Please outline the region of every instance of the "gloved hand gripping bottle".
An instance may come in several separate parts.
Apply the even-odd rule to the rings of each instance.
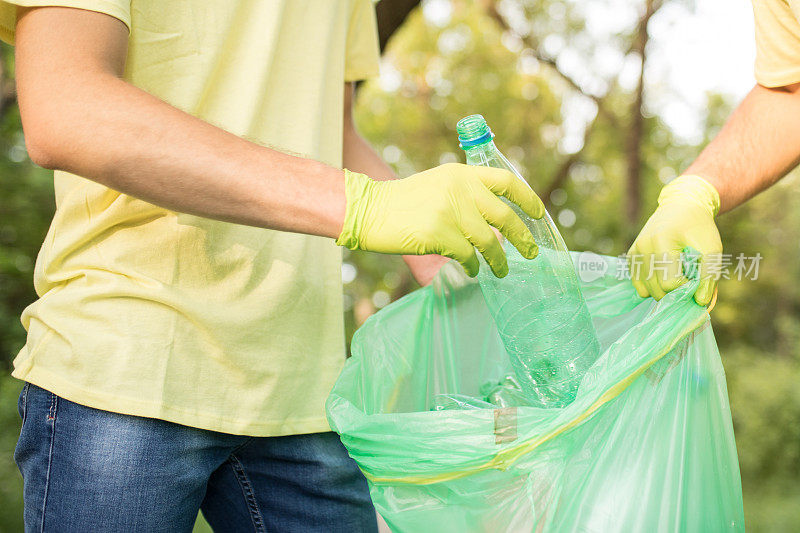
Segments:
[[[547,408],[564,407],[574,400],[582,377],[599,356],[601,348],[579,285],[575,269],[565,244],[548,213],[538,220],[530,218],[513,203],[506,201],[530,230],[539,248],[539,255],[531,260],[526,259],[507,241],[503,243],[509,266],[509,274],[504,278],[496,278],[483,261],[477,277],[487,305],[495,322],[522,390],[533,406]],[[460,120],[457,125],[460,147],[465,150],[467,164],[507,169],[525,181],[494,144],[492,133],[482,115],[471,115]]]

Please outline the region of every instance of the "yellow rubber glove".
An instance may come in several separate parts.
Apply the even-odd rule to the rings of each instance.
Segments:
[[[641,297],[651,296],[658,300],[687,281],[682,271],[681,254],[684,248],[692,247],[702,255],[698,260],[701,281],[694,295],[695,301],[701,305],[709,305],[715,288],[721,262],[722,244],[714,219],[719,210],[720,201],[718,192],[711,184],[697,176],[685,175],[675,179],[663,188],[658,198],[658,207],[646,223],[628,252],[628,261],[634,286]]]
[[[414,255],[437,254],[456,259],[473,278],[480,268],[475,249],[481,252],[495,275],[501,278],[507,274],[508,266],[504,251],[491,226],[497,228],[526,258],[533,259],[538,253],[538,248],[529,230],[513,210],[497,196],[503,196],[517,205],[531,217],[541,218],[545,211],[542,201],[526,184],[509,171],[493,168],[450,163],[422,172],[401,180],[375,181],[364,175],[345,170],[345,180],[347,204],[343,229],[336,243],[344,247],[383,253]]]

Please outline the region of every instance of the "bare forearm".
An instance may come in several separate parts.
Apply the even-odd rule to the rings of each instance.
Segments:
[[[344,191],[341,171],[313,161],[285,154],[247,141],[195,118],[110,75],[102,75],[83,80],[80,88],[66,85],[59,100],[51,101],[53,121],[48,131],[38,133],[41,156],[34,150],[32,155],[47,166],[81,175],[114,189],[173,210],[236,223],[334,237],[338,235],[344,214]]]
[[[368,175],[374,179],[383,180],[396,178],[396,174],[393,170],[358,133],[353,126],[345,121],[343,137],[343,166],[350,170]]]
[[[771,89],[756,85],[738,107],[718,135],[703,151],[687,170],[686,174],[696,174],[710,182],[719,191],[721,204],[720,213],[730,210],[772,185],[800,163],[800,90],[795,87]]]
[[[82,10],[44,7],[21,11],[17,29],[16,67],[19,105],[29,153],[34,161],[46,167],[68,171],[127,194],[173,210],[226,221],[281,230],[335,237],[340,233],[345,209],[344,179],[342,171],[314,161],[288,155],[245,140],[185,113],[121,79],[127,50],[127,28],[114,18]]]

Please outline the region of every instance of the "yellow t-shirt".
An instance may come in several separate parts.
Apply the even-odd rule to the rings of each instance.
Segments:
[[[800,0],[752,0],[755,21],[756,55],[755,76],[758,83],[766,87],[778,87],[800,82],[800,12]]]
[[[27,342],[15,360],[13,374],[75,402],[109,411],[158,418],[205,429],[257,436],[328,431],[323,404],[345,360],[340,249],[329,239],[244,226],[171,211],[64,172],[54,172],[57,211],[35,265],[34,282],[39,299],[25,309],[21,320],[28,332]],[[379,60],[374,6],[370,0],[168,0],[19,0],[19,5],[60,5],[100,12],[120,19],[131,29],[125,76],[130,83],[235,135],[341,167],[344,82],[376,75]],[[13,42],[16,7],[0,1],[0,37]]]

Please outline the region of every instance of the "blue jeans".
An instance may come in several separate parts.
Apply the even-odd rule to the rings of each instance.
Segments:
[[[191,531],[199,508],[215,531],[377,532],[376,516],[364,477],[333,432],[279,437],[245,437],[203,430],[163,421],[102,411],[70,402],[34,385],[26,383],[18,403],[23,425],[14,456],[24,478],[25,531],[90,532],[171,532]]]

